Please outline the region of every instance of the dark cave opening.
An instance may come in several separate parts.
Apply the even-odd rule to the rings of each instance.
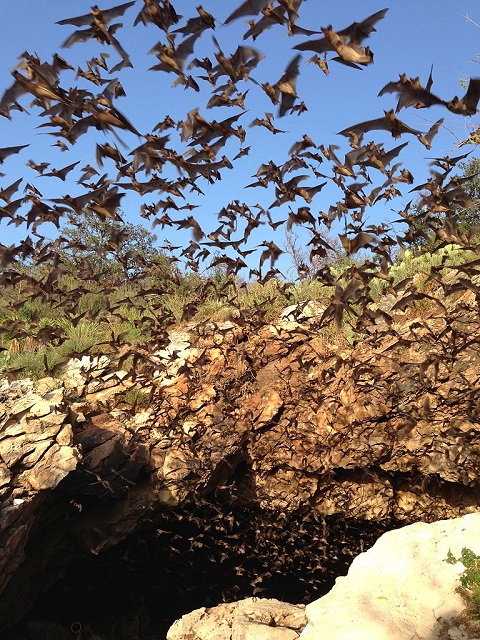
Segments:
[[[38,596],[23,621],[5,633],[4,640],[24,640],[81,638],[85,640],[158,640],[164,637],[174,620],[199,607],[208,607],[253,596],[277,599],[295,604],[311,602],[329,591],[338,575],[345,575],[354,557],[371,546],[387,530],[395,528],[395,523],[360,522],[332,516],[326,517],[310,512],[278,513],[220,503],[207,503],[187,506],[163,513],[156,521],[110,549],[96,555],[91,554],[71,563],[62,579]]]

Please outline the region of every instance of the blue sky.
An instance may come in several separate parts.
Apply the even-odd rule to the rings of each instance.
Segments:
[[[222,170],[222,180],[211,186],[204,180],[200,185],[206,196],[186,195],[188,201],[199,205],[194,214],[207,234],[218,227],[217,213],[232,199],[268,207],[274,199],[273,190],[245,189],[260,165],[270,159],[282,163],[287,159],[288,149],[306,133],[319,145],[339,144],[341,158],[349,149],[345,139],[336,132],[360,121],[378,117],[396,105],[394,94],[376,97],[383,86],[404,72],[425,82],[433,64],[433,92],[447,100],[464,93],[459,80],[480,75],[480,65],[473,61],[480,48],[480,13],[479,0],[396,0],[389,5],[381,0],[350,1],[304,0],[297,24],[314,31],[330,24],[338,30],[388,6],[388,12],[368,41],[375,55],[374,64],[360,71],[332,62],[327,77],[313,64],[304,64],[311,54],[304,52],[296,91],[309,109],[302,114],[277,119],[275,125],[287,133],[274,135],[260,127],[248,128],[252,120],[276,109],[261,90],[250,83],[238,83],[239,92],[251,87],[246,99],[246,111],[239,120],[247,131],[247,144],[251,152],[235,163],[234,171]],[[117,106],[142,133],[147,133],[168,114],[176,120],[184,119],[190,109],[198,107],[204,118],[221,120],[239,112],[236,108],[204,109],[211,87],[198,93],[170,86],[176,76],[147,70],[158,61],[146,53],[163,35],[156,27],[131,26],[142,4],[139,0],[121,19],[125,27],[115,34],[131,57],[135,68],[122,70],[118,76],[128,96],[118,100]],[[10,73],[22,51],[36,52],[46,62],[56,50],[76,67],[100,51],[109,52],[111,65],[119,61],[116,53],[95,43],[76,44],[69,49],[59,48],[75,27],[55,25],[55,21],[89,12],[91,0],[16,0],[0,3],[0,22],[3,28],[0,73],[0,95],[13,82]],[[39,188],[45,198],[79,194],[83,190],[76,182],[85,163],[95,164],[95,141],[103,142],[103,134],[97,132],[97,139],[85,134],[66,154],[51,146],[57,139],[35,128],[40,123],[33,108],[31,117],[14,111],[12,121],[0,117],[0,147],[29,144],[19,155],[8,157],[0,168],[6,175],[0,179],[0,187],[5,187],[20,177]],[[399,158],[415,177],[415,183],[423,183],[428,176],[427,158],[456,153],[455,148],[479,117],[463,118],[440,107],[402,110],[398,116],[411,126],[426,131],[439,117],[446,119],[429,152],[412,135],[395,141],[389,134],[377,132],[371,137],[389,149],[409,139],[409,144]],[[238,44],[247,44],[262,52],[266,57],[250,75],[260,82],[276,82],[296,53],[291,47],[307,39],[304,35],[288,38],[282,27],[273,27],[254,41],[241,41],[246,26],[242,18],[224,27],[220,23],[238,6],[240,2],[204,0],[203,6],[219,20],[214,33],[225,53],[232,53]],[[78,160],[82,161],[66,183],[54,178],[43,178],[24,164],[30,160],[51,162],[52,166],[59,168]],[[404,185],[404,197],[375,207],[371,215],[374,222],[396,218],[392,210],[399,210],[412,196]],[[329,184],[310,204],[312,212],[324,210],[341,198],[338,188]],[[130,194],[121,202],[127,221],[148,223],[139,217],[140,197]],[[166,238],[174,244],[189,242],[190,233],[156,227],[160,243]],[[27,233],[23,228],[14,229],[2,220],[0,224],[0,241],[8,245]],[[273,239],[281,246],[283,242],[283,231],[274,235],[270,227],[262,226],[251,235],[253,244]],[[212,31],[205,31],[195,50],[196,57],[213,56]],[[185,16],[194,16],[196,3],[184,0],[172,0],[177,12]],[[133,135],[124,135],[124,155],[140,143]],[[238,141],[231,141],[224,150],[230,159],[239,151]],[[273,220],[285,219],[288,206],[272,209]],[[62,76],[62,84],[68,87],[78,82],[74,73]],[[99,3],[102,10],[118,3]],[[29,101],[27,96],[19,101],[25,107]],[[329,171],[325,162],[318,171]],[[93,91],[97,90],[93,84],[83,84]],[[145,201],[154,203],[155,197],[150,195]],[[298,199],[293,208],[306,203]],[[310,187],[315,182],[310,179],[304,183]]]

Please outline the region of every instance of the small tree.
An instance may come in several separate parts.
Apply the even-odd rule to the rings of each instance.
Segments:
[[[459,167],[462,171],[458,178],[464,191],[469,195],[473,205],[469,207],[450,212],[449,217],[455,219],[459,234],[463,234],[480,225],[480,159],[472,158],[467,162],[459,163]],[[430,213],[428,209],[417,202],[410,208],[410,215],[417,218],[416,227],[418,233],[408,247],[415,249],[420,247],[429,251],[434,249],[439,243],[435,230],[443,228],[445,217],[444,213]]]
[[[87,208],[83,213],[82,219],[73,226],[66,226],[61,229],[61,235],[66,240],[65,247],[61,252],[62,259],[73,276],[87,267],[95,276],[102,277],[104,284],[116,286],[137,279],[149,268],[151,276],[152,267],[167,277],[172,273],[173,268],[167,256],[156,247],[157,236],[141,225],[136,225],[109,219],[101,219],[92,211]]]

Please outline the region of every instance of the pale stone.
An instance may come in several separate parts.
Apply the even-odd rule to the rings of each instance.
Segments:
[[[32,467],[36,464],[49,448],[51,445],[51,441],[42,441],[29,444],[28,449],[30,452],[22,457],[21,464],[26,467]]]
[[[33,406],[29,409],[29,414],[34,417],[41,417],[45,416],[49,414],[53,408],[51,404],[48,400],[42,398],[37,400]]]
[[[391,512],[394,493],[393,487],[387,484],[384,480],[380,481],[373,477],[369,478],[370,482],[364,478],[359,473],[357,477],[353,473],[347,480],[331,482],[321,487],[315,496],[315,510],[324,515],[343,514],[346,502],[349,506],[349,510],[355,518],[362,520],[373,520],[380,521],[387,518]]]
[[[451,619],[459,615],[465,607],[464,600],[455,590],[459,583],[459,576],[464,570],[462,563],[450,564],[446,562],[449,550],[457,558],[465,546],[480,555],[480,512],[449,520],[441,520],[432,524],[418,523],[385,533],[370,550],[357,556],[353,562],[346,577],[338,578],[334,587],[327,595],[307,606],[306,610],[308,623],[301,635],[301,640],[391,640],[433,639],[438,636],[441,620]]]
[[[190,452],[186,450],[175,449],[171,448],[167,453],[164,460],[163,469],[163,474],[166,480],[169,481],[175,480],[177,481],[186,478],[191,472],[195,465],[195,460]]]
[[[70,447],[53,444],[46,452],[39,462],[32,468],[19,475],[19,481],[23,483],[28,487],[36,491],[48,489],[53,489],[70,472],[76,468],[77,464],[76,450]]]
[[[36,391],[41,395],[58,390],[61,391],[62,383],[61,381],[52,377],[48,376],[40,379],[36,381],[35,385]]]
[[[233,603],[225,603],[212,608],[201,608],[185,615],[174,623],[167,633],[167,640],[294,640],[299,637],[299,633],[305,624],[305,607],[301,605],[294,605],[274,599],[260,599],[253,597]]]
[[[317,301],[311,300],[310,301],[291,305],[287,307],[281,312],[280,317],[283,320],[294,321],[298,323],[303,320],[303,321],[315,318],[320,318],[326,309],[325,304],[321,304]]]
[[[39,400],[39,396],[31,393],[27,395],[14,402],[13,406],[10,406],[8,410],[10,415],[14,416],[18,416],[23,413],[25,413]]]
[[[212,385],[206,385],[201,388],[197,392],[189,403],[188,406],[191,411],[196,411],[206,404],[212,399],[216,397],[216,388]]]
[[[260,506],[266,510],[292,508],[294,509],[299,508],[310,500],[317,490],[318,482],[317,478],[306,476],[300,476],[295,470],[289,469],[276,469],[274,472],[267,475],[258,475],[256,479],[256,486],[260,500]]]
[[[267,389],[263,394],[262,398],[264,405],[260,414],[256,421],[258,425],[264,424],[270,422],[277,414],[279,410],[283,405],[283,401],[279,393],[274,389]]]
[[[11,473],[7,466],[4,463],[3,465],[0,461],[0,487],[2,487],[6,485],[10,482],[11,478]]]
[[[260,623],[250,621],[246,619],[239,619],[234,622],[232,629],[231,640],[296,640],[300,635],[292,629],[271,626]]]
[[[73,434],[71,426],[67,424],[61,430],[56,437],[56,442],[60,445],[65,445],[67,446],[72,444],[73,438]]]

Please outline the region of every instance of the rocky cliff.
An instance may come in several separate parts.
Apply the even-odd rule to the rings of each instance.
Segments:
[[[479,503],[479,417],[478,306],[474,291],[465,292],[440,314],[434,304],[415,317],[398,299],[375,323],[389,322],[382,331],[366,331],[355,348],[318,328],[321,313],[296,306],[274,324],[254,325],[231,322],[192,325],[170,335],[156,351],[140,354],[146,365],[131,377],[106,357],[72,361],[61,379],[2,382],[0,420],[0,568],[1,582],[0,627],[5,628],[20,620],[37,596],[58,581],[75,564],[109,557],[110,564],[133,552],[125,546],[135,533],[153,554],[146,538],[153,535],[166,586],[202,556],[206,575],[233,575],[226,597],[265,594],[286,598],[294,574],[303,600],[326,591],[356,555],[376,540],[383,531],[406,523],[456,517],[474,511]],[[148,394],[150,403],[140,408]]]

